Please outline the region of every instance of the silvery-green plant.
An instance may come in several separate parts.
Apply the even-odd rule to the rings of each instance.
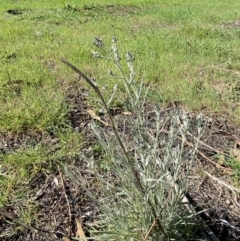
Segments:
[[[94,43],[99,51],[93,51],[94,57],[108,59],[116,65],[116,71],[109,70],[110,76],[123,83],[129,100],[125,106],[132,115],[122,116],[118,119],[112,116],[110,110],[110,105],[116,94],[117,83],[108,101],[104,99],[97,82],[93,81],[86,76],[76,67],[64,59],[62,61],[83,77],[96,93],[99,98],[111,124],[111,128],[105,128],[95,124],[92,128],[105,152],[104,157],[110,160],[110,171],[104,173],[99,167],[98,163],[93,160],[89,160],[89,167],[97,180],[99,192],[97,196],[90,192],[83,178],[81,183],[99,208],[98,229],[92,230],[92,235],[98,240],[184,240],[191,238],[194,225],[192,213],[187,212],[183,202],[187,189],[187,179],[193,163],[198,146],[198,141],[202,134],[202,119],[201,115],[197,118],[198,136],[192,148],[185,149],[190,121],[186,112],[178,110],[172,110],[166,118],[158,104],[151,109],[146,109],[147,104],[147,91],[144,87],[144,82],[136,82],[136,75],[134,69],[134,58],[130,51],[126,53],[125,63],[120,55],[117,44],[117,39],[113,36],[111,50],[107,51],[101,37],[96,37]],[[128,68],[127,74],[124,70],[123,62]]]

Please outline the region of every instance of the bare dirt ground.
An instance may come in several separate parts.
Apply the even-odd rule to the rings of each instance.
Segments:
[[[225,116],[214,115],[205,119],[206,128],[202,138],[202,142],[191,174],[189,178],[189,191],[188,196],[190,201],[197,211],[205,210],[201,217],[204,221],[213,231],[220,241],[232,241],[240,240],[240,196],[230,187],[226,185],[230,183],[230,177],[233,172],[229,167],[219,161],[219,157],[224,153],[229,153],[229,149],[233,148],[237,140],[240,140],[240,129],[230,123]],[[6,234],[4,240],[14,241],[17,240],[31,241],[36,240],[68,240],[67,237],[76,235],[80,222],[87,237],[88,235],[88,227],[94,225],[94,221],[98,214],[97,208],[92,204],[91,200],[76,182],[66,176],[56,165],[56,171],[53,173],[41,173],[29,182],[32,200],[37,203],[39,216],[37,221],[31,225],[33,229],[29,227],[24,227],[16,231],[17,227],[21,226],[12,215],[14,212],[14,206],[6,207],[4,211],[8,216],[4,216],[0,215],[0,235]],[[84,134],[89,142],[79,152],[89,152],[91,144],[95,140],[89,125],[93,120],[87,112],[88,107],[84,94],[84,90],[78,90],[73,86],[69,90],[67,101],[73,105],[73,109],[68,114],[68,118],[72,126],[75,130]],[[6,151],[12,147],[16,148],[23,143],[30,143],[34,140],[35,141],[46,143],[53,140],[54,136],[44,136],[40,135],[24,135],[19,139],[9,138],[5,136],[0,137],[4,147],[1,151]],[[91,176],[81,153],[71,160],[66,159],[60,161],[68,163],[87,180],[91,181]],[[195,136],[197,132],[195,122],[197,116],[193,113],[189,113],[192,122],[190,133]],[[178,106],[170,105],[162,109],[164,116],[171,115],[171,112],[176,108],[182,109]],[[119,118],[123,115],[121,110],[117,110],[115,114]],[[190,135],[189,135],[189,148],[194,137]],[[98,158],[98,154],[90,151],[94,158]]]

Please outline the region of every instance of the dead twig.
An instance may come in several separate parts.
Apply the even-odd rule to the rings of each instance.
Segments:
[[[172,192],[173,188],[174,187],[172,187],[169,193],[168,194],[168,195],[164,203],[163,207],[162,207],[160,212],[157,218],[161,217],[160,216],[160,215],[165,207],[167,203],[168,202]],[[155,219],[148,231],[143,239],[145,241],[146,241],[152,230],[156,224],[157,222],[157,220]]]
[[[200,144],[219,154],[221,154],[228,157],[232,157],[231,156],[214,148],[203,142],[204,141],[199,140],[189,132],[186,133],[191,136],[196,140],[198,140]]]
[[[65,198],[67,203],[69,216],[69,223],[70,223],[69,227],[69,231],[68,235],[71,236],[71,229],[72,217],[70,205],[66,192],[66,191],[63,179],[62,174],[58,165],[58,169],[59,173],[63,188]]]
[[[227,168],[222,166],[217,163],[216,163],[210,159],[200,151],[198,150],[196,151],[205,159],[209,162],[214,165],[218,168],[220,168],[230,173],[232,173],[232,169]],[[230,156],[226,154],[218,150],[217,150],[210,146],[199,140],[198,139],[199,143],[216,152],[225,155],[223,156],[228,156],[228,157]],[[187,141],[184,142],[191,147],[195,147],[194,146],[191,142]],[[169,133],[169,131],[163,130],[161,131],[164,133],[170,134]],[[181,136],[175,135],[178,139],[182,140]],[[192,134],[188,132],[188,134],[190,134],[193,138],[197,140],[197,138],[192,135]]]
[[[214,165],[218,168],[220,168],[228,172],[228,173],[232,173],[232,169],[226,168],[222,166],[217,163],[216,163],[210,159],[205,155],[201,152],[200,151],[196,151],[209,162]]]
[[[240,204],[239,206],[237,199],[237,193],[235,192],[238,192],[239,194],[240,190],[240,189],[238,189],[234,187],[230,186],[232,185],[227,184],[218,178],[213,176],[209,173],[206,170],[205,173],[215,181],[219,183],[222,186],[224,186],[230,190],[231,190],[231,193],[232,191],[234,197],[233,200],[235,201],[235,205],[239,208],[240,208]]]

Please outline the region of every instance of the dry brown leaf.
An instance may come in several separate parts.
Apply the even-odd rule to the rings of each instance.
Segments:
[[[63,236],[62,241],[70,241],[70,239],[66,237],[64,237]]]
[[[89,109],[88,111],[87,109],[87,113],[94,119],[97,120],[106,126],[110,126],[109,123],[108,123],[104,121],[98,116],[96,115],[94,111]]]
[[[88,108],[87,112],[92,118],[96,117],[96,115],[94,111],[89,109]]]
[[[80,240],[87,241],[86,237],[83,230],[81,222],[77,219],[76,218],[77,229],[76,236],[80,238],[82,239]]]
[[[125,111],[121,113],[124,115],[125,115],[129,116],[133,114],[131,113],[133,112]]]

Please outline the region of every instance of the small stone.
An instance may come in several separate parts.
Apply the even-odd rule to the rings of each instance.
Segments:
[[[226,204],[228,204],[229,206],[230,202],[229,200],[228,200],[226,200]]]

